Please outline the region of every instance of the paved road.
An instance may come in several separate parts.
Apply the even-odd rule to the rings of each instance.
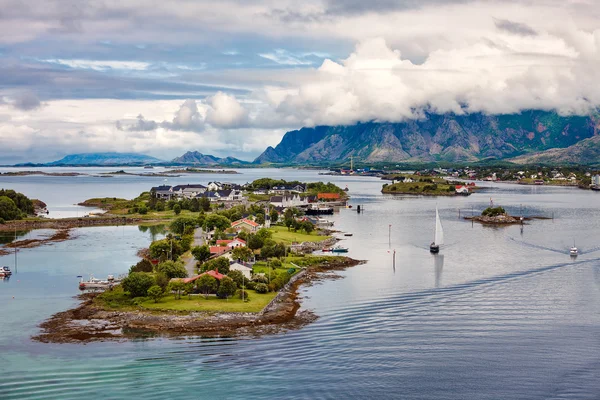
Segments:
[[[194,233],[194,240],[191,247],[202,246],[204,243],[203,232],[202,228],[197,228]],[[196,260],[192,257],[186,263],[185,267],[188,273],[188,276],[193,276],[196,274],[195,270]]]

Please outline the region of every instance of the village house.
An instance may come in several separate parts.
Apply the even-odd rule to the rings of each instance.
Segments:
[[[469,188],[466,186],[460,185],[456,185],[455,188],[455,192],[458,194],[465,195],[470,193]]]
[[[217,240],[216,242],[217,246],[226,246],[231,249],[238,247],[246,247],[246,242],[240,238],[236,238],[232,240]]]
[[[171,282],[177,281],[175,282],[182,282],[185,284],[193,282],[197,280],[204,275],[208,275],[220,281],[221,280],[226,276],[220,273],[216,270],[211,270],[201,274],[186,278],[173,278],[172,277]]]
[[[167,185],[163,185],[156,187],[152,187],[150,191],[152,197],[163,200],[170,200],[173,196],[172,187]]]
[[[255,232],[259,229],[260,225],[254,221],[251,220],[246,218],[245,218],[238,220],[231,223],[231,228],[237,232],[239,232],[242,230],[249,232]]]
[[[179,185],[172,187],[172,191],[175,196],[181,198],[191,198],[195,197],[199,194],[205,193],[207,189],[206,186],[199,184],[188,184],[186,185]]]
[[[209,247],[210,251],[210,254],[213,255],[219,256],[231,250],[231,248],[227,246],[224,246],[218,245],[216,246],[211,246]]]
[[[219,182],[209,182],[207,186],[208,191],[213,191],[213,192],[217,191],[222,190],[224,189],[223,184]]]
[[[292,195],[272,196],[269,203],[275,207],[284,208],[307,206],[309,202],[307,197],[302,197],[297,194]]]
[[[282,195],[288,193],[304,193],[306,190],[305,186],[301,185],[296,185],[292,186],[280,186],[274,187],[267,193],[272,194],[278,194]]]
[[[244,276],[245,278],[250,279],[251,279],[252,275],[252,267],[240,262],[234,261],[235,262],[231,262],[229,267],[230,271],[237,271],[241,272]]]

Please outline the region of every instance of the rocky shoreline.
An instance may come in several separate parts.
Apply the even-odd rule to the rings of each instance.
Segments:
[[[137,218],[121,217],[90,217],[86,218],[75,218],[53,219],[23,220],[10,221],[4,224],[0,224],[0,231],[28,230],[35,229],[66,229],[82,227],[97,226],[112,226],[148,224],[163,222],[163,220],[157,220]]]
[[[94,303],[94,294],[79,295],[83,302],[76,308],[55,314],[40,325],[41,333],[32,339],[46,343],[86,343],[95,341],[124,340],[153,336],[174,336],[193,335],[212,336],[259,335],[268,334],[290,329],[297,329],[317,319],[316,315],[308,310],[299,311],[300,303],[298,292],[300,286],[312,284],[318,280],[336,278],[335,272],[363,263],[346,257],[343,261],[306,268],[287,284],[273,300],[260,313],[158,312],[141,309],[128,311],[114,311],[106,310]]]
[[[505,214],[507,215],[500,215],[491,217],[489,216],[472,216],[474,217],[467,216],[463,219],[477,222],[486,225],[511,225],[522,224],[528,221],[531,221],[535,219],[541,220],[544,219],[551,219],[551,218],[539,216],[529,217],[518,217],[512,216]]]

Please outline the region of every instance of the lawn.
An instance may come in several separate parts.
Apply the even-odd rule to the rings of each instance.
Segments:
[[[272,239],[278,242],[282,242],[286,244],[298,243],[305,242],[318,242],[323,241],[330,238],[330,236],[319,235],[315,232],[313,232],[309,235],[304,232],[295,232],[291,230],[289,232],[287,227],[279,226],[275,226],[268,229],[272,234]]]
[[[199,311],[222,312],[249,312],[256,313],[261,311],[277,294],[276,292],[271,292],[264,294],[259,294],[253,291],[248,291],[249,301],[245,302],[238,298],[220,299],[214,296],[209,296],[208,300],[201,296],[194,296],[190,299],[186,296],[182,296],[181,299],[175,299],[173,295],[166,296],[157,303],[152,300],[143,301],[140,306],[147,309],[170,311]]]

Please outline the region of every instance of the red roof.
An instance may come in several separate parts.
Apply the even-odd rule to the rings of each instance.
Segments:
[[[245,218],[233,222],[232,221],[231,226],[234,227],[240,224],[245,223],[249,225],[254,227],[258,227],[259,225],[259,224],[251,220]]]
[[[220,273],[216,270],[211,270],[199,275],[200,276],[204,275],[208,275],[213,277],[219,280],[223,279],[225,276],[225,275]]]
[[[232,239],[232,243],[233,241],[237,241],[241,243],[246,244],[246,241],[240,238],[237,238],[233,240]]]
[[[230,250],[227,246],[210,246],[210,253],[213,254],[218,254],[226,252]]]
[[[220,273],[216,270],[211,270],[192,277],[186,278],[173,278],[172,281],[176,280],[181,281],[185,284],[192,282],[193,282],[201,277],[201,276],[206,275],[212,276],[214,278],[218,280],[222,280],[221,279],[226,276]]]
[[[340,199],[340,194],[336,193],[318,193],[317,197],[319,198],[317,199],[327,199],[331,200],[331,199],[335,200]]]

